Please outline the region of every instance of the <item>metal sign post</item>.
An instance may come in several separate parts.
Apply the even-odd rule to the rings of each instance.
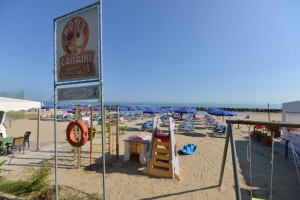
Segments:
[[[58,200],[58,184],[57,167],[57,120],[56,116],[57,106],[57,102],[56,95],[57,97],[56,86],[56,69],[57,71],[56,64],[56,60],[57,62],[56,55],[56,45],[57,47],[56,34],[55,34],[57,30],[56,28],[55,21],[54,19],[53,29],[54,31],[53,36],[54,42],[53,46],[54,44],[54,72],[53,70],[54,76],[54,142],[55,156],[54,154],[55,160],[55,199]]]
[[[99,29],[98,33],[100,33],[99,36],[98,42],[99,49],[98,53],[101,54],[98,56],[100,67],[100,98],[101,112],[102,132],[102,150],[103,176],[103,199],[105,200],[106,198],[106,192],[105,177],[106,173],[105,168],[105,127],[106,117],[104,114],[104,102],[103,91],[104,87],[103,72],[103,57],[102,48],[103,50],[102,43],[102,0],[99,0],[100,9],[98,14],[99,24]]]
[[[103,198],[106,199],[105,184],[105,123],[103,90],[103,67],[102,44],[102,0],[98,2],[54,19],[54,94],[55,120],[54,124],[55,156],[55,177],[56,199],[58,199],[57,170],[57,160],[56,115],[56,109],[57,101],[68,100],[83,100],[92,99],[100,101],[102,120],[102,138],[103,166]],[[65,85],[86,84],[74,87],[64,87]],[[90,83],[94,83],[94,85],[87,85]]]

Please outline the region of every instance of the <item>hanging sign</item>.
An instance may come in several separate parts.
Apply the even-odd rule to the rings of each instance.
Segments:
[[[89,86],[76,87],[68,88],[59,88],[58,91],[58,101],[66,101],[83,100],[89,100],[98,99],[100,98],[99,91],[99,85],[91,85]]]
[[[86,81],[92,79],[100,79],[98,63],[98,5],[93,5],[95,6],[85,9],[71,13],[56,21],[56,71],[56,75],[57,83],[72,81],[79,82]]]

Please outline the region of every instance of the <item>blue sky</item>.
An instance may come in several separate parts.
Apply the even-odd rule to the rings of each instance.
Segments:
[[[150,102],[227,103],[281,103],[300,99],[300,77],[300,0],[253,0],[249,1],[231,0],[142,0],[103,0],[103,41],[104,97],[105,101]],[[77,9],[95,2],[87,0],[51,0],[46,1],[32,0],[21,1],[13,0],[0,0],[0,20],[1,68],[0,91],[14,91],[25,90],[26,99],[39,100],[49,100],[53,95],[53,19]]]

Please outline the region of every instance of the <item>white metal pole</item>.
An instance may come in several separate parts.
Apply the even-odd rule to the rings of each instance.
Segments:
[[[57,169],[58,171],[57,162],[57,107],[56,90],[56,86],[54,89],[54,141],[55,147],[54,145],[55,151],[55,191],[56,195],[55,199],[58,200],[58,184]]]
[[[56,119],[57,111],[57,98],[56,90],[57,92],[56,83],[56,73],[57,75],[56,68],[56,23],[54,19],[54,25],[53,23],[54,29],[53,28],[54,46],[54,82],[54,140],[55,158],[55,199],[58,200],[58,185],[57,168],[57,117]]]
[[[103,51],[102,40],[102,0],[99,0],[99,15],[98,13],[99,24],[100,28],[99,26],[98,33],[99,38],[98,42],[99,42],[98,48],[99,46],[98,55],[98,61],[100,69],[100,98],[102,126],[102,153],[103,173],[103,198],[104,200],[106,199],[106,195],[105,174],[106,176],[105,167],[105,127],[106,117],[104,114],[104,101],[103,88],[104,84],[103,75],[103,56],[102,49]]]

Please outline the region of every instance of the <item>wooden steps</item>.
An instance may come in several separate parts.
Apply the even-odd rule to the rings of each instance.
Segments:
[[[156,122],[159,122],[159,118],[157,116],[153,118],[153,125],[152,142],[150,155],[150,159],[148,162],[146,170],[142,170],[145,172],[149,175],[160,177],[169,178],[180,180],[179,171],[179,166],[178,157],[174,151],[176,143],[174,134],[175,122],[171,117],[169,121],[170,127],[169,139],[167,140],[163,139],[163,140],[156,137],[155,138],[156,134],[155,130],[159,128],[159,124]]]

